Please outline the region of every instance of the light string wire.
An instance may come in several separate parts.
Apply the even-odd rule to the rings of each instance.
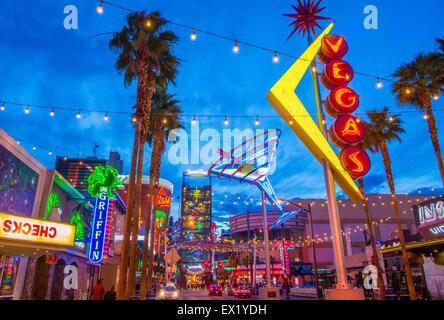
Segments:
[[[307,61],[311,62],[311,60],[301,58],[285,52],[274,49],[267,48],[263,46],[245,41],[240,40],[236,39],[220,34],[209,31],[185,24],[176,22],[169,19],[161,18],[163,20],[173,25],[187,29],[192,30],[194,35],[197,32],[232,42],[237,44],[241,44],[257,49],[269,52],[274,53],[275,57],[279,54],[280,55],[289,57],[298,60]],[[354,71],[354,73],[366,77],[376,79],[379,86],[381,80],[393,83],[397,82],[387,77],[393,77],[392,75],[384,76],[383,77],[361,72]],[[105,4],[129,12],[139,12],[136,10],[121,6],[111,2],[102,0],[94,0],[100,3],[100,5]],[[104,32],[93,35],[87,37],[89,38],[93,38],[104,35],[110,34],[114,34],[117,32]],[[155,17],[150,16],[150,20]],[[423,86],[429,89],[431,89],[427,86]]]

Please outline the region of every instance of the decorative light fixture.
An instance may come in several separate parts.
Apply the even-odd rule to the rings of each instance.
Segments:
[[[382,84],[379,79],[379,77],[377,77],[377,88],[382,88],[383,85]]]
[[[104,118],[105,121],[108,121],[109,120],[108,113],[109,112],[107,112]]]
[[[235,44],[233,48],[233,52],[238,53],[239,51],[239,47],[237,43],[237,40],[235,40]]]
[[[224,124],[227,125],[228,125],[228,121],[226,115],[225,117]]]
[[[165,116],[162,121],[164,125],[165,124],[167,123],[167,120]]]
[[[97,8],[97,13],[102,14],[103,12],[103,6],[102,5],[103,1],[100,1],[100,3],[98,7]]]
[[[54,112],[54,107],[53,107],[50,113],[50,116],[53,117],[55,113]]]
[[[425,112],[423,117],[426,121],[428,118],[428,117],[426,113]]]
[[[36,146],[35,145],[31,148],[34,150],[36,150]]]
[[[434,94],[433,97],[434,100],[438,100],[439,99],[439,95],[438,94]]]
[[[0,108],[2,112],[3,111],[5,110],[5,106],[3,102]]]
[[[256,126],[260,124],[259,123],[258,115],[256,120],[255,123]]]
[[[133,123],[137,122],[136,121],[136,117],[133,117],[132,120]]]
[[[192,125],[195,125],[196,121],[196,118],[195,114],[192,121]]]
[[[194,27],[194,30],[190,37],[192,41],[193,39],[193,41],[196,40],[197,36],[196,35],[196,30]]]
[[[389,122],[392,122],[394,119],[390,113],[389,112],[390,115],[388,119]]]
[[[25,110],[25,113],[28,114],[29,114],[29,111],[30,113],[29,104]]]
[[[279,60],[279,56],[278,58],[277,53],[275,49],[275,54],[273,58],[273,60],[276,64]]]
[[[48,154],[51,155],[52,155],[52,152],[50,150]]]
[[[80,109],[76,115],[76,118],[79,119],[80,119],[80,116],[81,118]]]

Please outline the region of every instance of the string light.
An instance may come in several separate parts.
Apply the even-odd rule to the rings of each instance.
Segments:
[[[388,121],[391,122],[393,121],[393,117],[392,117],[391,113],[389,113],[390,115]]]
[[[424,113],[423,119],[427,120],[428,118],[428,117],[426,113]]]
[[[53,107],[50,113],[50,116],[53,117],[55,113],[54,114],[54,109]]]
[[[237,40],[235,40],[235,44],[233,48],[233,52],[236,53],[240,52],[239,51],[239,47],[237,43]]]
[[[162,124],[166,124],[167,122],[167,121],[166,117],[164,117],[162,122],[164,123]]]
[[[35,145],[31,148],[34,150],[36,150],[36,146]]]
[[[76,115],[76,118],[79,119],[81,118],[80,109]]]
[[[100,14],[104,13],[103,12],[103,9],[102,2],[103,4],[102,0],[97,8],[97,12]]]
[[[255,122],[256,127],[257,125],[258,127],[259,123],[258,115]]]
[[[133,123],[137,122],[136,121],[136,117],[133,117],[132,120]]]
[[[49,151],[48,154],[51,155],[52,155],[52,151]]]
[[[195,115],[192,121],[192,125],[195,125],[196,121],[196,117]]]
[[[29,104],[25,110],[25,113],[28,114],[29,114],[29,111],[30,113]]]
[[[434,94],[433,97],[434,100],[438,100],[439,98],[438,94]]]
[[[275,50],[275,54],[273,58],[273,62],[275,63],[279,62],[279,56],[278,58],[277,53]]]
[[[190,37],[192,41],[193,39],[193,41],[196,40],[197,36],[196,35],[196,29],[194,29],[194,30]]]
[[[5,110],[5,106],[3,102],[0,108],[2,112],[3,111]]]
[[[228,120],[226,116],[225,117],[224,124],[227,125],[228,125]]]
[[[405,91],[406,94],[410,94],[411,92],[411,91],[408,87]]]
[[[383,85],[382,84],[379,79],[379,77],[377,77],[377,88],[382,88]]]
[[[312,68],[312,72],[316,72],[317,70],[317,69],[314,65]]]
[[[104,118],[105,121],[108,121],[109,119],[108,114],[107,112]]]

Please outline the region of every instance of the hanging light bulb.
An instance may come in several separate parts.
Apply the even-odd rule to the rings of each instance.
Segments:
[[[108,121],[109,119],[108,114],[107,112],[104,118],[105,121]]]
[[[36,150],[36,146],[33,146],[32,149],[35,150]]]
[[[433,97],[434,100],[438,100],[439,98],[438,94],[434,94]]]
[[[136,121],[136,117],[133,117],[132,120],[133,123],[137,122]]]
[[[256,126],[260,124],[259,123],[258,115],[256,120],[255,123]]]
[[[162,121],[164,125],[165,124],[167,123],[167,120],[165,116]]]
[[[103,4],[102,0],[97,8],[97,13],[102,14],[103,13],[103,9],[102,2]]]
[[[196,118],[195,114],[192,121],[192,125],[195,125],[196,121]]]
[[[190,37],[192,41],[193,39],[193,41],[196,40],[197,36],[196,35],[196,30],[194,27],[194,30]]]
[[[225,117],[224,124],[227,125],[228,125],[228,121],[226,115]]]
[[[382,88],[383,85],[382,84],[379,79],[379,77],[377,77],[377,88]]]
[[[48,154],[51,155],[52,155],[52,152],[50,150]]]
[[[5,110],[5,106],[3,102],[0,108],[2,112],[3,111]]]
[[[393,118],[391,114],[390,115],[388,119],[389,122],[392,122],[393,120]]]
[[[79,119],[80,119],[80,116],[81,118],[80,109],[76,115],[76,118]]]
[[[410,94],[411,92],[409,88],[408,87],[405,91],[406,94]]]
[[[29,104],[25,110],[25,113],[28,114],[29,114],[29,111],[30,113]]]
[[[423,117],[426,121],[428,118],[428,117],[426,113],[425,112]]]
[[[238,53],[239,52],[239,48],[237,43],[237,39],[235,42],[235,44],[233,48],[233,52]]]
[[[279,60],[279,56],[278,58],[277,53],[275,50],[275,54],[273,58],[273,60],[276,64]]]
[[[50,113],[50,116],[53,117],[55,113],[54,112],[54,107],[53,107]]]

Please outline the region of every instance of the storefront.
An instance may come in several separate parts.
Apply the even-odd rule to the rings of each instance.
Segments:
[[[411,271],[417,294],[419,299],[427,299],[440,300],[444,299],[444,197],[437,197],[414,206],[413,207],[418,232],[414,235],[406,235],[406,247],[410,263]],[[408,292],[404,267],[399,240],[396,239],[385,242],[381,247],[381,252],[383,255],[388,288],[402,298],[408,298]]]

